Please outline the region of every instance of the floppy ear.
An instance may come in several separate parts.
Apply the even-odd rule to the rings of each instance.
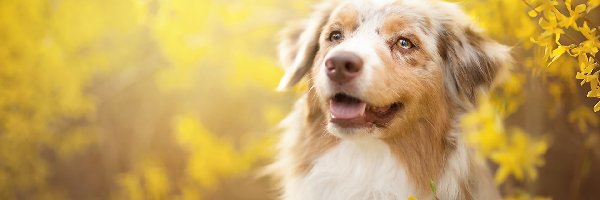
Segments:
[[[279,58],[285,72],[280,82],[276,90],[283,91],[299,82],[310,69],[312,67],[316,53],[319,49],[319,38],[324,25],[327,21],[334,5],[333,1],[328,1],[317,6],[309,19],[300,23],[290,26],[282,32],[282,40],[279,46]]]
[[[454,13],[452,17],[457,17],[461,19],[449,20],[442,24],[442,29],[439,35],[438,41],[438,50],[444,63],[445,81],[447,89],[453,98],[461,103],[467,103],[475,104],[476,94],[479,90],[489,91],[498,80],[501,75],[508,71],[508,68],[511,62],[510,49],[506,46],[502,45],[491,39],[486,37],[475,27],[471,25],[467,17],[460,10],[459,13]]]

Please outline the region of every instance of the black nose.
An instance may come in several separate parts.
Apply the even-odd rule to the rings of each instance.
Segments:
[[[328,77],[333,81],[337,83],[342,84],[347,82],[353,79],[359,75],[361,71],[363,66],[363,62],[361,58],[357,55],[353,53],[349,52],[337,52],[327,60],[325,64],[327,72]]]

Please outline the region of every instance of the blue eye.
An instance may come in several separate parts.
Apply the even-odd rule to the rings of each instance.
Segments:
[[[336,41],[341,40],[343,36],[341,32],[339,31],[334,31],[330,33],[329,38],[330,41]]]
[[[399,41],[397,43],[398,46],[405,49],[409,49],[415,46],[409,41],[411,40],[405,39],[399,39]]]

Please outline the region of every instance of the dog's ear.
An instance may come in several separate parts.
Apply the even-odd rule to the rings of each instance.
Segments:
[[[285,71],[284,75],[280,81],[276,90],[283,91],[299,82],[310,69],[312,67],[316,54],[319,49],[319,39],[321,32],[333,9],[334,5],[333,1],[327,1],[327,2],[317,5],[314,10],[309,19],[289,26],[289,27],[282,32],[282,40],[279,46],[279,60]]]
[[[456,7],[455,12],[449,12],[451,16],[447,17],[445,22],[441,24],[441,28],[437,42],[438,48],[444,67],[445,76],[444,77],[446,86],[451,96],[457,101],[470,103],[471,105],[475,104],[476,96],[478,91],[488,91],[497,83],[501,76],[507,72],[511,62],[510,49],[483,35],[479,29],[475,27],[459,8],[454,5]]]

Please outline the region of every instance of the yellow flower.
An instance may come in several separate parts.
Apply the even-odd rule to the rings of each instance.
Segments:
[[[568,46],[559,46],[559,47],[553,50],[551,55],[550,55],[552,59],[547,65],[549,66],[553,63],[565,53],[569,51],[570,47]]]
[[[577,72],[576,77],[576,79],[578,79],[582,80],[581,85],[582,85],[588,82],[592,82],[595,77],[597,80],[597,75],[592,74],[593,70],[595,69],[598,64],[594,62],[593,58],[591,57],[587,58],[587,54],[580,54],[578,57],[579,66],[580,68],[580,72]],[[592,87],[592,91],[596,88]],[[595,84],[590,84],[593,85]]]
[[[200,186],[207,187],[212,187],[217,183],[218,177],[231,175],[246,168],[245,165],[236,162],[239,156],[233,145],[217,137],[202,125],[196,117],[185,115],[179,118],[176,123],[177,139],[190,153],[190,159],[186,171]]]
[[[588,4],[586,12],[588,12],[588,13],[593,9],[600,5],[600,0],[590,0],[586,3]]]
[[[483,98],[480,98],[479,103],[479,108],[463,116],[461,123],[465,131],[467,143],[476,146],[481,154],[484,156],[488,156],[496,149],[505,145],[505,139],[503,127],[501,119],[492,103]]]
[[[565,0],[565,5],[569,13],[569,17],[567,17],[559,12],[555,12],[557,17],[560,21],[559,25],[566,28],[571,27],[576,30],[578,30],[578,27],[576,23],[576,20],[578,20],[586,10],[586,5],[584,4],[577,5],[573,11],[572,6],[571,4],[572,0]]]
[[[600,41],[597,35],[597,29],[595,28],[590,29],[590,28],[587,23],[588,22],[584,22],[583,25],[579,30],[582,35],[595,46],[598,47],[600,46]]]
[[[600,122],[599,118],[597,117],[595,113],[591,112],[589,109],[584,106],[580,106],[580,107],[572,111],[568,114],[568,119],[570,123],[574,123],[577,124],[579,129],[583,132],[587,132],[589,126],[594,127],[598,126]]]
[[[561,44],[559,42],[561,35],[565,33],[563,29],[559,27],[557,18],[556,17],[552,17],[550,18],[540,18],[539,22],[538,22],[541,28],[545,30],[541,35],[544,36],[546,35],[549,36],[555,35],[555,41],[557,44]]]
[[[537,7],[529,12],[529,16],[534,17],[536,17],[538,13],[543,13],[545,17],[547,17],[556,9],[555,6],[559,4],[558,3],[556,0],[544,0],[542,4],[541,4]]]
[[[536,141],[532,141],[526,133],[518,129],[513,129],[512,134],[510,134],[510,143],[505,147],[493,153],[489,158],[500,166],[496,173],[495,180],[498,183],[503,183],[509,175],[513,175],[518,180],[522,180],[526,177],[531,180],[535,180],[537,177],[536,167],[542,166],[544,163],[543,157],[548,147],[546,140]]]

